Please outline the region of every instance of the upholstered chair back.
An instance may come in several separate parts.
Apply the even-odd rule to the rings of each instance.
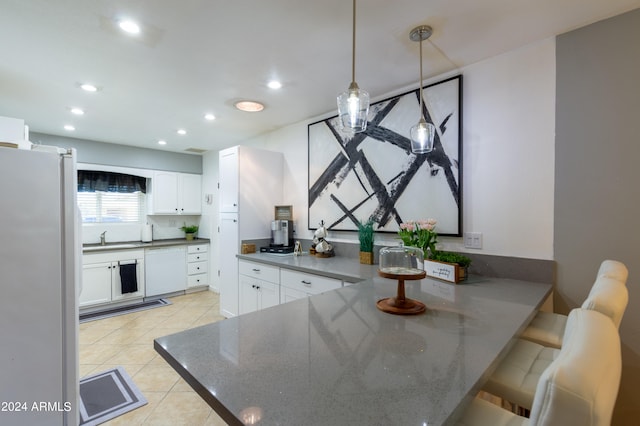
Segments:
[[[628,303],[628,290],[625,283],[613,278],[603,276],[599,276],[593,286],[587,298],[583,303],[581,307],[584,309],[595,310],[610,318],[618,329]]]
[[[622,282],[622,283],[626,283],[628,276],[628,270],[625,265],[621,262],[613,260],[604,260],[598,270],[597,277],[602,276],[615,279]]]
[[[610,319],[597,311],[577,308],[569,313],[563,345],[555,360],[545,369],[538,382],[530,417],[530,425],[543,426],[568,425],[595,426],[609,426],[618,392],[621,374],[621,351],[618,331]]]

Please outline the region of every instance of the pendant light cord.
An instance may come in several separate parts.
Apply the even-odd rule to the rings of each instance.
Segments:
[[[423,67],[422,48],[422,44],[423,40],[422,35],[422,31],[420,34],[419,44],[420,48],[420,88],[419,92],[420,100],[420,118],[422,121],[423,117]]]
[[[356,0],[353,0],[353,11],[352,34],[352,82],[355,82],[355,58],[356,52],[355,54],[356,44]]]

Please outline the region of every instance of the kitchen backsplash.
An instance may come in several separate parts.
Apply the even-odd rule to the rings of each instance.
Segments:
[[[92,223],[82,225],[82,240],[83,244],[94,244],[100,242],[100,234],[105,231],[106,243],[116,242],[141,241],[142,226],[138,224],[120,224],[102,223],[98,224]],[[153,216],[147,216],[147,223],[153,226],[153,239],[155,240],[179,238],[184,237],[184,232],[180,229],[185,223],[188,225],[199,225],[201,216],[163,216],[155,215]]]

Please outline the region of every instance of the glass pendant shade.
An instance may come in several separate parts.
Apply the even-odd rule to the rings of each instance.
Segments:
[[[355,82],[352,82],[348,90],[340,94],[337,98],[338,110],[341,126],[346,129],[350,130],[355,133],[365,131],[367,124],[367,119],[369,108],[369,93],[359,88]]]
[[[411,149],[413,153],[420,154],[431,152],[433,150],[434,138],[436,129],[434,125],[421,118],[417,124],[410,128]]]

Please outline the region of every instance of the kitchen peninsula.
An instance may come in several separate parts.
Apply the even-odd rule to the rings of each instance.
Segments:
[[[401,316],[387,314],[376,309],[376,300],[396,294],[396,282],[371,275],[363,281],[334,290],[156,339],[153,346],[221,417],[230,425],[253,424],[271,425],[282,424],[326,425],[333,424],[445,425],[453,423],[479,389],[550,292],[552,285],[508,279],[473,277],[463,285],[454,285],[431,279],[407,283],[407,296],[424,302],[428,307],[425,315]],[[313,258],[298,260],[288,259],[271,263],[316,262]]]

